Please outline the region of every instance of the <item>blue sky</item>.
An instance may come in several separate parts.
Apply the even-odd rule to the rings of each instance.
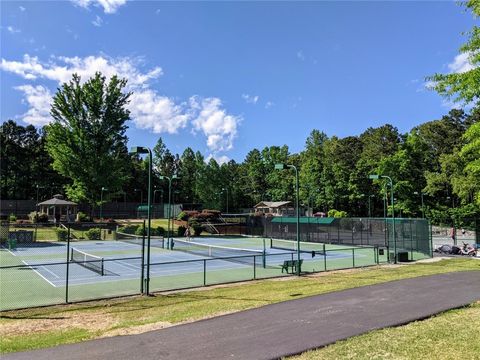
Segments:
[[[111,0],[77,0],[59,2],[47,1],[37,2],[1,1],[1,122],[11,119],[40,126],[49,121],[48,111],[51,97],[61,83],[68,80],[74,71],[86,78],[98,70],[108,75],[117,73],[129,79],[129,88],[135,94],[130,105],[132,116],[128,133],[130,145],[154,146],[160,135],[172,152],[181,153],[188,146],[220,161],[231,159],[242,161],[249,150],[266,146],[287,144],[294,153],[302,150],[307,136],[314,128],[339,137],[361,134],[367,127],[391,123],[404,133],[422,122],[438,118],[449,111],[451,105],[433,92],[425,90],[424,76],[438,72],[463,71],[469,67],[466,57],[458,56],[458,48],[466,39],[461,33],[470,29],[474,23],[472,16],[453,2],[170,2]]]

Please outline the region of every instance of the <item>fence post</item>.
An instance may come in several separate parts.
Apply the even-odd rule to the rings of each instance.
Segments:
[[[141,286],[140,290],[141,294],[144,294],[144,281],[146,281],[144,274],[145,264],[145,230],[146,232],[145,225],[145,221],[144,219],[143,224],[142,238],[141,261]],[[149,295],[148,293],[145,295]]]
[[[69,270],[70,250],[70,232],[71,226],[69,223],[67,230],[67,242],[66,261],[66,271],[65,290],[66,288],[65,295],[65,302],[68,303],[69,301]]]
[[[204,286],[206,286],[206,259],[204,259],[203,262],[203,276],[204,274],[203,279],[204,277],[203,282]]]
[[[324,260],[324,271],[327,271],[327,263],[326,246],[327,245],[323,244],[323,248]]]

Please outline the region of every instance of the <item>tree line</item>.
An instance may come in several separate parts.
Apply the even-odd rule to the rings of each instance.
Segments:
[[[154,204],[167,200],[168,184],[159,177],[176,175],[173,194],[175,202],[201,204],[205,208],[226,210],[228,202],[230,212],[248,208],[261,201],[294,200],[294,178],[293,171],[275,171],[275,163],[294,164],[299,170],[301,203],[315,211],[327,212],[332,209],[346,211],[349,216],[381,216],[392,211],[387,188],[382,180],[369,180],[369,174],[387,175],[393,178],[396,216],[419,217],[425,215],[436,222],[449,222],[452,217],[471,217],[479,215],[480,199],[480,83],[480,28],[474,27],[467,42],[459,51],[468,53],[473,69],[459,74],[436,74],[428,78],[441,95],[469,106],[470,110],[452,110],[441,118],[418,125],[405,134],[389,123],[376,128],[370,127],[358,136],[330,137],[320,130],[312,130],[301,153],[291,153],[287,144],[250,150],[242,162],[230,161],[220,165],[214,158],[206,159],[200,152],[187,148],[180,154],[171,153],[160,137],[153,151],[154,185]],[[126,132],[130,115],[127,107],[131,93],[124,91],[127,81],[114,76],[108,80],[100,73],[82,83],[78,75],[74,74],[69,82],[62,85],[54,96],[51,109],[52,122],[40,130],[32,126],[21,126],[11,119],[1,124],[1,199],[32,199],[63,191],[71,200],[99,205],[101,197],[106,201],[116,200],[146,201],[148,160],[128,153]],[[480,14],[477,0],[465,3],[476,16]]]

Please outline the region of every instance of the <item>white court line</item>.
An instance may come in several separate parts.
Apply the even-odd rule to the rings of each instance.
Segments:
[[[57,286],[50,281],[46,278],[40,273],[35,269],[31,266],[35,266],[36,265],[31,265],[26,262],[23,259],[22,261],[23,263],[28,266],[32,270],[36,273],[42,278],[46,281],[51,285],[56,288]]]
[[[18,256],[12,252],[7,248],[3,246],[1,247],[6,250],[12,255],[16,257]]]
[[[45,270],[54,276],[54,277],[59,278],[60,278],[58,275],[51,271],[45,266],[42,265],[41,268]]]
[[[141,266],[137,266],[132,264],[120,262],[121,261],[117,260],[115,262],[116,264],[125,268],[129,270],[136,269],[141,269]]]

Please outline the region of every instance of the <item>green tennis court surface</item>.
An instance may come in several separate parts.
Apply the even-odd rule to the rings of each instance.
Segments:
[[[2,281],[0,287],[0,310],[53,304],[134,294],[138,294],[145,284],[146,270],[146,252],[142,255],[141,239],[137,238],[128,241],[74,241],[68,248],[65,242],[41,242],[19,246],[15,249],[0,248],[0,273]],[[183,239],[173,239],[173,250],[164,248],[163,239],[152,238],[150,252],[150,291],[162,291],[290,275],[281,270],[285,261],[296,259],[296,243],[286,240],[273,240],[261,238],[241,237],[199,237],[187,242]],[[379,262],[377,249],[373,247],[353,247],[325,244],[301,243],[302,272],[314,272],[373,265]],[[279,249],[271,245],[283,245]],[[193,251],[187,247],[194,247]]]

